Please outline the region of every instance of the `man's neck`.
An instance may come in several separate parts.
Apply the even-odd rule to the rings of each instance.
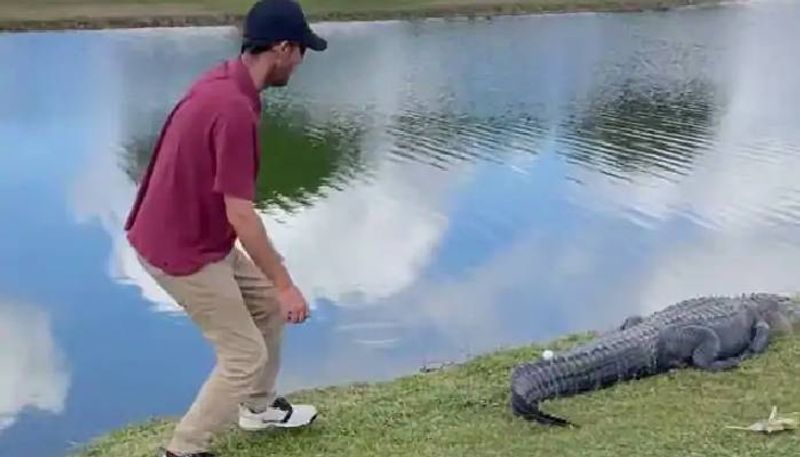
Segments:
[[[257,91],[261,91],[267,88],[272,65],[269,64],[269,62],[259,61],[246,54],[242,54],[240,58],[247,69],[250,77]]]

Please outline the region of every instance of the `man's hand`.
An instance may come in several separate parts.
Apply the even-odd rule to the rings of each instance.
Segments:
[[[292,286],[278,291],[278,299],[280,303],[282,315],[286,321],[297,324],[305,321],[309,314],[307,302],[300,291],[296,286],[292,285]]]

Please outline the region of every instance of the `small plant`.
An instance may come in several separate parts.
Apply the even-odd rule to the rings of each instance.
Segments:
[[[767,419],[758,421],[747,427],[731,426],[725,427],[730,429],[745,430],[769,434],[776,432],[797,429],[800,425],[797,417],[799,413],[791,413],[789,416],[783,417],[778,416],[777,406],[773,406],[770,416]]]

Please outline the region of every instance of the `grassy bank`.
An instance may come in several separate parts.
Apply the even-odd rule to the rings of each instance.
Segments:
[[[800,452],[800,431],[769,436],[723,428],[728,425],[747,425],[768,415],[773,404],[783,412],[800,411],[800,336],[777,340],[764,355],[746,362],[738,370],[717,374],[688,370],[620,385],[586,395],[545,403],[544,410],[568,417],[581,425],[576,429],[548,429],[514,419],[507,408],[509,370],[520,361],[539,356],[541,346],[503,351],[481,357],[464,365],[431,374],[420,374],[381,384],[351,386],[301,393],[292,400],[313,402],[319,406],[323,416],[308,429],[249,434],[235,431],[218,441],[217,448],[224,457],[301,456],[415,456],[512,456],[665,456],[743,456],[796,457]],[[168,436],[174,423],[162,419],[116,432],[93,444],[82,456],[127,457],[149,457]],[[559,342],[552,347],[565,347],[583,339],[576,336]]]
[[[251,0],[26,0],[0,0],[0,30],[80,29],[96,28],[239,24],[242,15],[252,3]],[[300,0],[312,20],[363,20],[461,15],[480,16],[502,14],[591,11],[630,11],[655,10],[690,5],[715,4],[720,0]]]

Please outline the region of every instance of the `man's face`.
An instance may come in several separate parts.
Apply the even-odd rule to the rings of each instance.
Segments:
[[[301,45],[294,43],[283,42],[274,49],[277,58],[275,60],[276,64],[271,77],[270,85],[278,87],[286,86],[288,83],[292,74],[296,68],[302,61],[305,53],[305,49]]]

